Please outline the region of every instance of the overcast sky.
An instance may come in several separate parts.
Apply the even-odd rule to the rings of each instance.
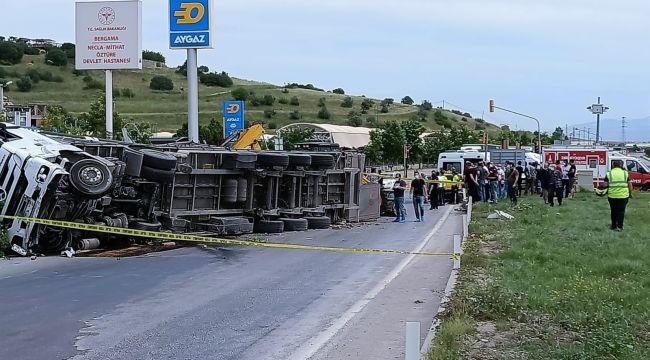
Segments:
[[[486,110],[488,99],[495,98],[497,105],[539,117],[542,121],[542,129],[588,122],[594,118],[586,109],[599,95],[611,109],[607,118],[644,118],[650,114],[650,0],[400,0],[339,0],[317,1],[293,0],[215,0],[216,49],[199,51],[199,62],[213,70],[224,70],[236,77],[269,82],[281,85],[288,82],[311,83],[328,90],[341,87],[351,94],[400,99],[408,94],[419,102],[423,99],[468,111],[477,117]],[[60,42],[74,42],[74,0],[1,0],[0,35],[52,38]],[[184,62],[185,52],[168,50],[167,19],[167,0],[143,0],[143,48],[163,52],[172,66]],[[534,129],[534,122],[500,113],[486,114],[486,119],[497,124],[508,124],[515,128]]]

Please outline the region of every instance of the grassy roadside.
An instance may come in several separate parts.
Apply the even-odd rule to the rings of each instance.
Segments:
[[[562,207],[549,208],[537,197],[524,197],[514,209],[505,201],[496,206],[476,205],[457,287],[443,319],[443,323],[428,355],[429,360],[449,359],[650,359],[650,211],[650,194],[636,194],[628,207],[625,232],[619,233],[609,230],[609,210],[606,199],[598,198],[591,194],[579,194],[576,199],[566,201]],[[487,214],[496,207],[515,215],[515,220],[487,220]]]

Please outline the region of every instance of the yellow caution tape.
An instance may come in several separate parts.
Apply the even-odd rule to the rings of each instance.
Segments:
[[[335,247],[311,245],[292,244],[261,242],[247,240],[216,238],[203,236],[182,234],[167,232],[158,232],[106,226],[73,222],[35,218],[0,215],[0,218],[22,221],[37,224],[62,228],[79,230],[100,233],[166,240],[174,241],[206,243],[226,245],[232,245],[301,250],[324,251],[350,253],[365,253],[388,254],[429,256],[461,256],[459,254],[440,252],[416,252],[385,249],[374,249]]]

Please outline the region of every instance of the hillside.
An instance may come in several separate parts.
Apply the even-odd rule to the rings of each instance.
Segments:
[[[233,78],[234,86],[230,88],[200,86],[199,95],[200,123],[207,123],[213,117],[222,118],[221,109],[223,100],[232,100],[231,91],[240,86],[254,92],[258,98],[271,94],[275,99],[297,97],[301,105],[280,104],[277,100],[273,106],[252,106],[247,103],[246,114],[248,121],[262,121],[271,128],[278,128],[298,120],[290,120],[290,112],[299,111],[302,117],[299,122],[333,123],[343,125],[347,123],[347,115],[350,110],[360,111],[360,107],[363,97],[353,95],[354,103],[353,109],[340,106],[346,96],[327,92],[303,89],[285,89],[280,86]],[[133,98],[115,97],[115,110],[126,118],[136,122],[145,121],[156,125],[157,131],[175,131],[187,118],[186,82],[186,78],[170,68],[129,71],[114,71],[114,89],[131,89],[135,95]],[[84,89],[85,84],[83,78],[88,75],[103,84],[104,76],[103,71],[85,71],[75,74],[73,65],[58,67],[46,65],[43,55],[25,55],[21,64],[0,67],[5,70],[5,80],[16,80],[22,76],[30,69],[49,72],[62,78],[63,82],[37,82],[29,92],[19,92],[13,84],[5,94],[15,104],[41,103],[61,105],[71,113],[76,114],[88,111],[90,102],[101,94],[102,90]],[[379,100],[375,100],[375,107],[366,115],[362,115],[364,121],[362,126],[370,126],[365,120],[370,116],[377,116],[380,122],[391,120],[404,120],[417,113],[418,107],[400,104],[397,98],[396,103],[390,106],[388,114],[380,113]],[[151,78],[157,75],[163,75],[173,80],[174,91],[154,91],[148,88]],[[460,115],[444,112],[454,126],[463,124],[473,130],[481,120],[465,119]],[[325,103],[332,117],[328,120],[319,119],[317,115],[319,109],[318,103],[320,98],[325,98]],[[430,112],[427,121],[422,124],[430,131],[442,128],[433,121],[433,112]],[[265,118],[264,111],[274,109],[276,113],[272,119]],[[499,131],[497,127],[488,123],[479,126],[485,126],[490,132]]]

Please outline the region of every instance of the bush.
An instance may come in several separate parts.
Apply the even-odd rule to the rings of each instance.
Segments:
[[[261,101],[256,95],[252,94],[248,97],[249,104],[255,107],[256,107],[260,106],[262,103]]]
[[[10,249],[10,242],[8,238],[7,230],[3,228],[0,228],[0,258],[2,258],[5,256],[5,252]]]
[[[412,105],[414,104],[414,100],[409,96],[404,96],[406,97],[402,98],[401,103],[407,105]]]
[[[300,102],[298,98],[298,97],[295,96],[290,99],[290,105],[297,106],[301,105],[300,104]]]
[[[464,122],[468,122],[468,119],[464,117],[460,119],[462,120],[460,121]]]
[[[122,97],[130,98],[134,98],[135,96],[135,94],[133,90],[129,88],[125,88],[121,90],[121,93]]]
[[[331,115],[326,106],[322,106],[317,115],[319,119],[323,119],[326,120],[330,119]]]
[[[205,85],[208,86],[231,87],[234,83],[227,73],[223,72],[219,73],[214,72],[210,73],[204,73],[200,74],[200,82]]]
[[[387,113],[389,112],[389,108],[388,105],[384,104],[382,106],[381,104],[381,108],[380,112],[383,113]]]
[[[372,116],[368,116],[366,119],[366,124],[372,127],[373,127],[377,125],[377,121],[376,117]]]
[[[42,71],[38,73],[41,79],[42,80],[48,82],[52,82],[54,81],[54,77],[51,71]]]
[[[113,88],[113,97],[116,98],[121,97],[121,92],[119,88]]]
[[[358,127],[362,125],[363,121],[360,113],[356,111],[353,110],[348,113],[347,117],[348,119],[347,124],[350,126]]]
[[[99,81],[95,80],[91,78],[91,80],[87,82],[83,89],[86,90],[105,90],[105,84]]]
[[[285,85],[285,88],[292,89],[299,88],[303,89],[319,91],[324,92],[324,90],[319,88],[317,88],[313,85],[312,84],[308,84],[304,85],[295,83],[293,83]]]
[[[289,93],[289,89],[287,88],[283,88],[282,92],[283,94],[287,94]]]
[[[326,99],[324,98],[320,98],[318,101],[318,107],[325,107],[326,105]]]
[[[234,100],[239,101],[246,101],[250,95],[250,92],[246,89],[242,87],[239,87],[234,89],[231,93],[233,97]]]
[[[332,93],[343,95],[345,94],[345,92],[342,88],[338,88],[331,91],[334,92]]]
[[[275,129],[277,128],[277,124],[273,122],[269,122],[267,126],[268,129]]]
[[[72,72],[74,75],[78,77],[79,76],[85,73],[83,72],[85,71],[74,69]]]
[[[46,63],[51,65],[58,66],[66,66],[68,63],[68,57],[65,52],[57,48],[52,48],[54,49],[49,50],[46,55],[45,57]]]
[[[7,41],[0,41],[0,64],[4,64],[9,65],[16,64],[20,63],[23,57],[24,53],[24,48],[13,42]]]
[[[483,124],[477,123],[475,126],[475,130],[480,131],[485,130],[485,126]]]
[[[354,103],[353,99],[349,96],[348,96],[342,101],[341,106],[341,107],[348,108],[352,108],[354,104]]]
[[[427,100],[424,100],[420,106],[423,109],[427,111],[429,111],[433,109],[432,103]]]
[[[85,75],[87,76],[84,76],[82,80],[84,83],[88,83],[94,81],[94,79],[89,75]]]
[[[32,90],[33,84],[30,78],[26,76],[21,78],[16,82],[16,85],[19,91],[24,92],[28,92]]]
[[[294,110],[296,111],[291,112],[289,116],[291,120],[300,120],[302,117],[299,111],[298,110]]]
[[[269,119],[273,118],[276,114],[275,110],[273,109],[269,109],[271,110],[264,110],[264,116],[268,119]]]
[[[366,98],[364,98],[361,104],[362,114],[367,114],[370,109],[374,106],[374,101],[370,99]]]
[[[68,58],[75,58],[75,53],[76,49],[75,44],[71,43],[63,43],[61,46],[61,50],[65,53]]]
[[[173,90],[174,86],[173,81],[169,78],[165,76],[160,75],[156,75],[151,79],[149,87],[153,90],[169,91]]]
[[[478,123],[484,123],[485,121],[483,119],[477,118],[475,119],[474,120]]]
[[[29,77],[34,84],[38,83],[41,79],[41,77],[38,71],[38,70],[31,68],[26,72],[26,76]]]
[[[261,101],[263,105],[270,106],[272,106],[275,102],[276,98],[271,95],[265,95],[262,99]]]
[[[165,57],[161,54],[162,53],[147,50],[143,50],[142,53],[142,57],[144,60],[148,60],[158,62],[165,63],[166,61]]]
[[[289,100],[287,98],[281,97],[283,98],[278,99],[278,103],[281,104],[285,105],[289,103]]]

